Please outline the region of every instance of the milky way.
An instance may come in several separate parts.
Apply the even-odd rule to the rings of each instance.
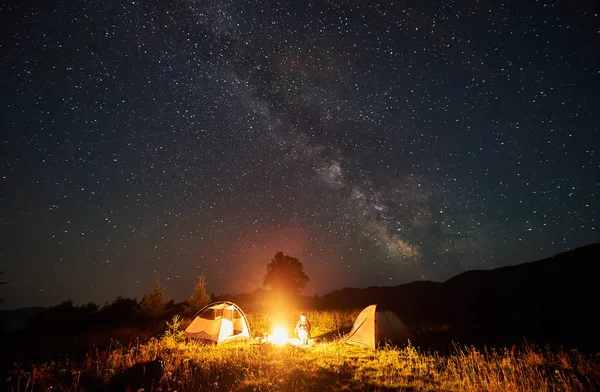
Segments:
[[[179,302],[190,294],[198,274],[205,274],[209,290],[215,294],[248,292],[260,287],[269,260],[278,250],[301,259],[311,280],[304,294],[323,294],[346,286],[396,285],[416,280],[442,281],[469,269],[485,269],[531,261],[600,240],[598,232],[600,181],[598,130],[600,111],[600,19],[593,5],[560,2],[344,1],[287,2],[189,1],[174,2],[122,1],[101,2],[33,1],[1,5],[0,103],[2,171],[2,269],[9,284],[1,287],[5,308],[56,304],[70,298],[76,303],[112,301],[118,294],[138,298],[151,288],[157,274],[167,286],[167,295]]]

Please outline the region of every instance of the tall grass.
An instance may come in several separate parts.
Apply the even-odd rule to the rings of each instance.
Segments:
[[[379,390],[448,391],[589,391],[600,389],[600,357],[587,356],[577,351],[554,351],[530,345],[501,350],[480,350],[473,347],[455,347],[454,354],[425,353],[410,344],[400,348],[387,347],[379,350],[372,350],[349,345],[334,339],[307,347],[291,346],[275,346],[255,340],[231,343],[221,346],[205,346],[184,340],[180,332],[186,325],[185,320],[174,319],[165,334],[146,343],[137,342],[127,345],[115,344],[106,350],[90,350],[85,359],[75,364],[71,361],[51,362],[25,368],[17,365],[8,375],[7,386],[14,391],[54,390],[71,391],[89,391],[124,388],[160,391],[200,391],[205,390],[240,391],[375,391]],[[358,311],[333,312],[309,312],[308,316],[314,326],[315,335],[325,335],[350,328]],[[281,323],[289,328],[294,326],[296,315],[256,313],[247,315],[254,335],[270,332],[273,325]],[[160,373],[150,375],[150,364],[160,364]],[[134,372],[137,366],[142,372]]]
[[[332,337],[342,334],[342,331],[350,329],[360,310],[337,311],[332,310],[330,311],[307,311],[303,312],[311,323],[312,327],[311,334],[314,337],[320,337],[327,336]],[[253,336],[262,336],[271,332],[274,326],[280,325],[286,327],[289,331],[293,330],[299,317],[300,310],[294,309],[290,310],[279,310],[250,313],[246,315],[249,321],[251,332]]]

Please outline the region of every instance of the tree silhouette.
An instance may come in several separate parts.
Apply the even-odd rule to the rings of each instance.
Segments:
[[[281,293],[298,294],[305,288],[310,278],[305,274],[303,264],[297,258],[287,255],[284,256],[283,252],[278,252],[267,266],[267,272],[264,278],[263,285],[269,287],[273,290]]]
[[[140,313],[140,307],[136,299],[126,298],[119,294],[111,304],[106,303],[99,312],[101,321],[108,324],[115,325],[123,325],[132,324]]]
[[[140,302],[140,309],[143,315],[148,316],[154,318],[159,318],[163,317],[166,313],[166,302],[164,295],[166,288],[160,281],[158,276],[156,276],[156,282],[153,286],[153,290],[149,293],[145,293]]]
[[[191,296],[187,298],[184,305],[185,313],[189,315],[193,315],[199,311],[203,307],[208,304],[211,300],[211,296],[206,292],[206,287],[205,278],[202,274],[198,276],[198,281],[194,287],[194,291]]]

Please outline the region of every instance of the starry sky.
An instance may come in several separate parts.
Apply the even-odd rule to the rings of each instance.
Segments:
[[[189,295],[198,275],[204,273],[210,293],[247,293],[261,287],[267,264],[278,250],[301,260],[310,279],[305,295],[324,294],[344,287],[391,286],[418,280],[443,281],[466,270],[491,268],[531,261],[599,241],[600,197],[600,18],[593,2],[492,0],[373,1],[196,1],[65,1],[9,1],[0,4],[0,145],[2,184],[2,246],[0,266],[7,284],[0,286],[4,309],[35,305],[52,306],[70,298],[77,304],[110,302],[118,295],[141,298],[159,275],[168,297],[180,302]]]

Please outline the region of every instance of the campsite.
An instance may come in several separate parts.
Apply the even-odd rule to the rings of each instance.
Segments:
[[[87,0],[12,0],[0,2],[0,225],[0,392],[192,392],[203,391],[288,392],[423,391],[440,392],[600,392],[599,256],[600,252],[600,1],[307,0]]]
[[[32,315],[24,328],[8,331],[2,342],[8,354],[2,363],[7,391],[59,390],[70,391],[194,391],[207,390],[230,391],[360,391],[364,390],[463,391],[591,391],[600,389],[600,361],[592,311],[586,312],[580,298],[592,298],[591,278],[584,271],[598,255],[600,244],[595,244],[543,260],[493,271],[482,281],[467,274],[470,284],[462,283],[458,292],[453,283],[464,278],[459,276],[429,291],[411,284],[387,289],[387,300],[376,293],[387,288],[349,289],[318,298],[298,297],[293,301],[267,290],[221,298],[216,297],[191,315],[184,307],[174,303],[161,319],[141,318],[132,305],[136,302],[122,298],[101,309],[67,303]],[[523,290],[520,304],[490,302],[492,298],[514,299],[505,293],[484,293],[497,282],[516,288],[515,281],[527,280],[532,269],[558,310],[551,315],[553,324],[535,331],[534,324],[544,322],[531,301],[543,312],[546,306],[542,295],[531,298]],[[470,308],[470,312],[456,313],[449,319],[445,313],[432,311],[431,304],[444,287],[451,287],[436,301],[454,300],[463,292],[479,301],[488,301],[502,311],[504,329],[489,326],[490,316],[482,309]],[[301,311],[312,324],[309,344],[300,344],[294,334],[294,326]],[[396,307],[389,297],[394,290],[421,306],[421,314],[397,298]],[[574,268],[579,284],[568,285],[565,264]],[[563,281],[560,303],[551,292],[558,279]],[[527,306],[531,315],[525,320],[519,309]],[[520,328],[507,326],[516,323],[521,317]],[[283,331],[285,337],[277,336],[276,330]],[[516,309],[513,315],[509,311],[510,305]],[[528,284],[539,290],[533,280]],[[455,309],[465,305],[464,298]],[[572,309],[564,309],[571,300]]]

